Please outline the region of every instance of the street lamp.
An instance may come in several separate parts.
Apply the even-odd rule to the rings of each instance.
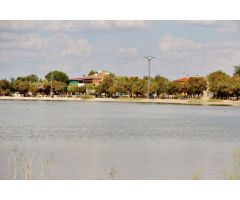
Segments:
[[[51,72],[51,84],[50,93],[50,97],[53,98],[53,72]]]
[[[150,74],[151,60],[156,57],[148,56],[147,57],[143,57],[148,61],[148,77],[147,92],[147,97],[149,100],[149,96],[150,82]]]

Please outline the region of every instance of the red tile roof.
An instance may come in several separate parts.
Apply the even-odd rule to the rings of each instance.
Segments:
[[[188,77],[183,77],[176,80],[178,82],[185,82],[190,78]]]

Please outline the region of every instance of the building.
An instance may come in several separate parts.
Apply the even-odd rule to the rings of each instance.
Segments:
[[[84,77],[79,77],[81,78],[72,78],[68,80],[68,84],[71,85],[76,85],[80,87],[85,85]]]
[[[78,85],[79,87],[83,86],[87,84],[93,84],[95,86],[99,85],[104,79],[107,75],[110,75],[110,73],[106,71],[100,71],[96,73],[88,76],[86,76],[75,78],[70,78],[68,82],[70,86],[71,85]]]
[[[182,83],[183,83],[187,82],[189,78],[188,76],[184,77],[174,80],[177,82]]]

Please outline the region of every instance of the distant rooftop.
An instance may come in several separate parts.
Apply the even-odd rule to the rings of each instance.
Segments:
[[[97,79],[103,79],[105,76],[110,74],[110,72],[104,71],[98,71],[98,72],[89,76],[84,76],[75,78],[71,78],[68,80],[82,80]]]

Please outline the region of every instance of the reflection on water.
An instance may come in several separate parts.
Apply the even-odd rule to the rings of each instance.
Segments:
[[[232,155],[240,146],[239,123],[240,107],[225,107],[161,105],[126,103],[68,102],[50,102],[0,101],[0,179],[219,179],[236,177],[240,174],[236,173],[238,165],[232,160]]]

